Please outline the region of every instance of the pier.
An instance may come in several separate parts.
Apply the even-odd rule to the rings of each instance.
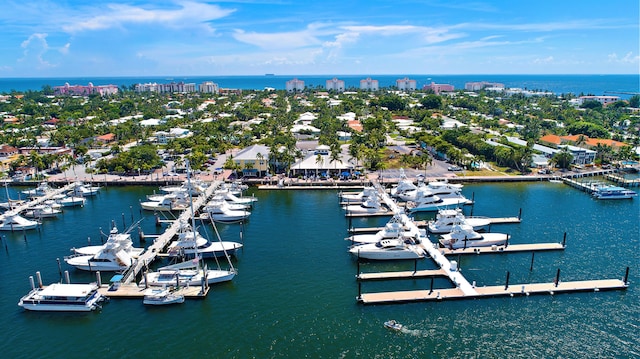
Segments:
[[[55,196],[71,190],[75,185],[71,183],[57,189],[53,189],[45,194],[46,195],[36,197],[33,199],[25,202],[12,208],[10,211],[12,212],[19,213],[29,209],[34,206],[41,204],[48,200],[52,199]],[[0,220],[5,218],[4,214],[0,216]]]
[[[187,209],[181,213],[177,220],[172,223],[167,230],[156,238],[155,237],[154,243],[147,248],[124,274],[122,280],[123,285],[133,282],[142,269],[148,266],[156,258],[175,236],[180,226],[180,221],[190,223],[191,215],[191,210]],[[216,189],[220,186],[221,182],[217,181],[208,186],[204,193],[193,200],[193,208],[194,212],[200,209],[212,195]]]
[[[573,281],[566,282],[535,283],[477,287],[473,287],[473,293],[464,292],[459,288],[437,289],[403,291],[368,293],[359,294],[358,300],[364,304],[386,304],[407,302],[428,301],[435,301],[455,299],[473,299],[506,296],[528,296],[532,294],[544,294],[553,295],[557,293],[580,292],[614,290],[621,290],[625,289],[629,286],[625,281],[618,279],[607,279],[603,280]]]
[[[438,301],[448,299],[470,299],[503,296],[527,296],[533,294],[548,294],[587,291],[614,290],[622,290],[628,288],[628,266],[623,280],[613,279],[560,282],[560,268],[553,282],[545,283],[509,284],[509,272],[507,272],[505,285],[477,287],[475,280],[472,285],[461,272],[457,262],[448,260],[446,256],[468,254],[489,254],[559,250],[564,250],[566,242],[566,232],[562,243],[512,244],[508,243],[502,246],[480,247],[474,247],[457,249],[441,248],[431,242],[420,243],[421,247],[431,258],[439,268],[434,270],[417,270],[417,260],[413,271],[398,271],[374,273],[358,273],[355,278],[359,281],[357,299],[360,303],[369,304],[397,303],[423,301]],[[383,280],[418,279],[421,278],[431,278],[431,288],[427,290],[418,290],[366,293],[362,293],[361,287],[362,281]],[[400,218],[400,222],[409,230],[418,231],[417,224],[406,215],[403,211],[378,183],[374,183],[382,201]],[[446,277],[455,288],[433,289],[433,277]]]

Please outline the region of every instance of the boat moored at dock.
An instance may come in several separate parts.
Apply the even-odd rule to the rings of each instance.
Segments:
[[[105,299],[102,295],[98,293],[98,287],[97,283],[85,284],[54,283],[50,285],[35,287],[32,276],[30,278],[32,289],[29,293],[21,298],[18,305],[26,310],[34,311],[81,312],[88,312],[100,308],[99,303]],[[38,272],[38,282],[41,283]]]

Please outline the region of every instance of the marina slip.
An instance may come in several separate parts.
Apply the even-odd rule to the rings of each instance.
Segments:
[[[200,286],[188,286],[189,291],[169,297],[159,287],[149,292],[140,287],[134,297],[114,297],[88,313],[31,312],[16,305],[32,288],[29,278],[40,272],[44,286],[67,282],[63,272],[68,271],[71,284],[98,282],[95,273],[77,270],[62,261],[72,248],[100,245],[103,231],[108,233],[115,223],[121,232],[137,221],[144,236],[132,236],[133,247],[155,248],[155,238],[164,234],[168,226],[157,227],[154,212],[141,209],[140,202],[159,188],[132,186],[104,187],[81,207],[66,208],[57,218],[44,219],[37,230],[3,232],[0,254],[0,281],[4,292],[0,299],[0,318],[12,327],[0,347],[9,358],[105,356],[206,357],[302,357],[314,352],[319,357],[594,357],[634,357],[640,350],[635,329],[640,312],[640,292],[638,288],[639,200],[603,201],[566,184],[545,182],[465,184],[461,192],[475,203],[460,209],[466,217],[514,218],[513,223],[489,224],[483,233],[503,233],[509,236],[508,246],[450,249],[437,246],[439,234],[427,233],[427,222],[434,220],[438,212],[418,212],[406,217],[421,225],[416,232],[426,234],[419,246],[428,254],[424,259],[393,261],[360,261],[347,251],[349,228],[382,228],[392,217],[346,217],[337,197],[338,190],[283,190],[250,188],[245,194],[258,199],[244,223],[216,224],[221,239],[243,244],[231,260],[238,273],[232,281],[211,285],[207,296],[198,301],[189,298],[201,290]],[[374,300],[376,293],[430,297],[434,300],[407,300],[398,305],[360,305],[356,299]],[[206,239],[216,238],[211,223],[197,221],[195,226]],[[170,256],[160,256],[150,266],[151,271],[170,264]],[[112,274],[103,273],[101,296],[111,285]],[[403,325],[400,330],[383,327],[392,318]],[[178,335],[189,336],[189,340],[157,340]],[[535,246],[558,245],[549,251],[535,251]],[[9,188],[12,200],[18,198],[17,191],[30,188]],[[604,291],[625,282],[626,290]],[[445,300],[456,297],[485,298],[481,300]],[[184,299],[181,305],[151,305],[160,302],[177,303]],[[124,294],[128,285],[118,278]],[[215,266],[215,257],[206,260],[209,266]],[[562,294],[584,288],[585,292]]]

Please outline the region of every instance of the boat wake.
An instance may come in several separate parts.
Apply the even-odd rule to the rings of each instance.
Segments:
[[[411,335],[417,337],[427,337],[429,336],[429,332],[427,330],[411,329],[402,328],[400,331],[401,333]]]

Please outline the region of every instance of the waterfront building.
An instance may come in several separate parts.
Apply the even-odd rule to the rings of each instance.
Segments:
[[[360,80],[360,88],[361,90],[374,91],[378,91],[379,87],[378,80],[374,80],[370,78],[368,78]]]
[[[415,91],[417,85],[416,80],[410,79],[406,77],[405,78],[396,80],[396,86],[398,90],[405,91]]]
[[[146,92],[169,93],[183,93],[196,92],[196,87],[195,83],[173,82],[162,84],[155,83],[135,84],[135,92]]]
[[[260,177],[268,171],[268,167],[270,150],[269,146],[260,145],[256,144],[248,147],[238,152],[233,156],[233,160],[241,171],[242,171],[243,177]]]
[[[114,85],[106,85],[94,86],[90,81],[87,86],[79,85],[71,85],[68,83],[62,86],[56,86],[53,88],[54,92],[54,95],[67,95],[86,96],[94,94],[98,94],[102,96],[115,94],[118,93],[118,86]]]
[[[216,94],[220,91],[219,90],[218,84],[211,81],[204,81],[206,82],[202,82],[199,86],[199,92],[204,93],[209,93]]]
[[[465,90],[470,91],[478,91],[489,87],[492,88],[503,88],[505,87],[503,83],[498,83],[492,82],[482,81],[480,82],[469,82],[465,83]]]
[[[437,84],[433,82],[429,83],[431,84],[425,85],[423,86],[423,90],[431,90],[436,94],[440,94],[440,92],[450,92],[454,91],[454,86],[449,84]]]
[[[616,96],[581,96],[576,99],[575,99],[574,103],[578,105],[582,105],[587,101],[596,101],[600,103],[604,106],[606,106],[612,103],[616,102],[620,100],[620,97]]]
[[[334,78],[330,80],[326,80],[326,86],[325,86],[327,90],[331,90],[339,92],[343,92],[345,89],[345,84],[344,80],[340,80],[336,78]]]
[[[288,92],[292,92],[303,91],[305,87],[304,81],[295,78],[286,82],[286,91]]]

